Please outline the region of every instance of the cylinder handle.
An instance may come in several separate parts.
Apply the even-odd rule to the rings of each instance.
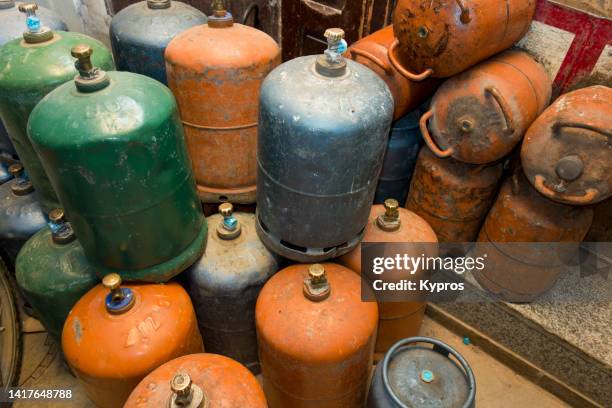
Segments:
[[[53,39],[53,32],[47,27],[43,26],[40,19],[36,14],[39,6],[35,3],[23,3],[18,6],[18,10],[26,15],[26,26],[27,28],[23,35],[24,40],[28,43],[40,43]]]
[[[241,234],[241,226],[237,219],[233,214],[234,209],[232,204],[228,202],[219,205],[218,209],[219,213],[223,216],[223,220],[217,227],[217,233],[220,238],[227,240],[231,240],[237,237]]]
[[[415,74],[409,71],[402,66],[397,59],[395,55],[395,50],[399,45],[399,41],[396,37],[392,43],[387,52],[389,61],[394,68],[402,75],[408,79],[412,81],[419,82],[429,77],[434,73],[433,69],[429,68],[419,74]]]
[[[323,264],[311,264],[308,269],[308,277],[304,279],[303,292],[306,298],[314,302],[318,302],[326,299],[329,297],[331,290]]]
[[[594,188],[588,188],[583,195],[564,195],[562,198],[563,201],[573,204],[578,205],[585,205],[589,204],[599,195],[599,191]],[[537,174],[534,179],[534,185],[537,190],[544,195],[549,198],[553,200],[557,200],[560,198],[557,192],[547,186],[544,176]]]
[[[439,158],[446,158],[450,156],[454,153],[454,148],[450,147],[442,151],[436,144],[430,134],[427,125],[429,120],[433,115],[433,110],[429,110],[428,112],[424,113],[419,122],[420,129],[422,134],[423,138],[431,151]]]
[[[485,86],[485,92],[491,95],[500,107],[505,121],[505,126],[503,131],[511,135],[515,133],[514,125],[514,121],[511,110],[508,104],[497,88],[493,86]]]
[[[346,73],[347,66],[343,56],[341,55],[347,50],[347,44],[344,39],[345,33],[343,29],[339,28],[327,28],[324,35],[327,41],[327,49],[325,50],[323,55],[318,55],[315,65],[315,69],[320,74],[329,77],[340,77]]]
[[[392,75],[393,71],[391,66],[386,62],[369,52],[362,49],[356,48],[352,48],[348,50],[354,60],[356,56],[359,56],[369,60],[380,68],[388,75]]]
[[[554,131],[553,135],[556,135],[560,129],[565,128],[575,128],[587,130],[597,133],[609,138],[612,138],[612,131],[603,129],[591,124],[586,123],[574,122],[558,122],[553,125],[553,131]]]
[[[71,55],[77,59],[75,66],[79,73],[79,74],[75,79],[75,84],[78,90],[82,92],[93,92],[104,88],[109,85],[110,81],[106,72],[94,66],[91,60],[93,53],[93,48],[86,44],[76,44],[71,50]]]
[[[461,23],[466,24],[468,24],[471,20],[469,9],[463,4],[462,0],[456,0],[456,2],[461,11],[460,18]]]
[[[57,208],[50,211],[48,215],[49,221],[48,225],[51,230],[52,234],[52,241],[58,244],[64,245],[74,241],[75,237],[74,231],[70,223],[66,221],[64,210],[60,208]]]
[[[395,199],[385,199],[384,204],[385,212],[377,217],[376,223],[379,228],[383,230],[388,232],[397,231],[401,225],[401,221],[399,211],[399,202]]]
[[[24,196],[29,194],[34,191],[34,187],[32,183],[29,179],[21,163],[15,163],[9,166],[8,171],[13,177],[14,179],[11,185],[11,190],[14,195],[19,196]]]
[[[213,0],[212,5],[213,14],[208,17],[208,26],[214,28],[220,28],[231,27],[234,22],[232,14],[228,12],[226,7],[225,0]]]
[[[201,388],[193,383],[190,376],[185,372],[179,372],[175,374],[170,383],[170,387],[173,394],[169,402],[169,408],[205,408],[209,406],[209,401]]]
[[[106,296],[105,303],[107,311],[112,314],[120,314],[125,312],[132,308],[135,300],[133,291],[129,288],[122,288],[121,286],[122,280],[119,274],[115,273],[110,273],[103,277],[102,285],[111,292]]]

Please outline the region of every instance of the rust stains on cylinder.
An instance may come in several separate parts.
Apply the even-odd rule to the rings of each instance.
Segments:
[[[450,158],[442,159],[435,156],[427,147],[423,147],[419,154],[408,197],[406,207],[426,220],[436,233],[439,242],[454,243],[472,242],[476,239],[481,225],[495,197],[502,174],[502,163],[496,163],[485,165],[475,165],[463,163]]]
[[[479,250],[487,253],[486,267],[482,271],[474,270],[473,275],[483,287],[507,301],[514,302],[530,302],[552,287],[565,267],[559,258],[560,251],[568,251],[566,246],[561,246],[557,249],[553,243],[580,243],[589,230],[593,217],[593,210],[588,207],[576,207],[557,203],[542,196],[529,184],[523,175],[517,172],[503,184],[496,201],[488,215],[477,240],[484,244],[477,246],[475,256],[480,256]],[[516,246],[506,245],[502,243],[524,243]],[[489,244],[497,243],[502,245]]]
[[[376,302],[361,302],[361,285],[359,277],[355,272],[336,264],[326,263],[318,265],[293,265],[279,272],[268,281],[261,292],[256,305],[256,324],[264,388],[270,408],[316,408],[360,407],[364,404],[372,361],[378,315]]]
[[[397,39],[390,49],[391,61],[418,76],[450,77],[491,56],[510,47],[522,37],[528,30],[535,11],[536,0],[399,0],[395,8],[393,22],[394,32]]]
[[[432,95],[439,84],[440,80],[430,79],[419,81],[412,81],[400,73],[390,62],[388,56],[388,49],[394,40],[393,26],[390,25],[363,38],[350,46],[346,53],[347,57],[366,66],[378,74],[385,82],[391,91],[395,104],[393,120],[397,120],[416,108]]]
[[[528,179],[540,193],[552,200],[571,205],[587,205],[603,201],[612,195],[612,88],[604,86],[592,86],[562,95],[533,123],[527,132],[521,150],[521,161]]]
[[[525,132],[529,126],[548,105],[551,95],[551,82],[544,67],[523,51],[509,50],[475,66],[468,70],[448,80],[441,86],[432,99],[431,110],[421,117],[421,127],[425,141],[433,152],[439,157],[452,157],[465,163],[482,164],[498,161],[510,153],[521,141]]]
[[[231,22],[231,15],[218,16],[216,11],[209,19],[209,23],[192,28],[175,37],[168,46],[165,53],[167,67],[168,85],[176,96],[184,126],[187,144],[195,174],[199,196],[203,202],[216,203],[230,200],[235,203],[255,203],[257,128],[260,86],[267,74],[280,63],[280,50],[275,41],[266,34],[254,28]]]
[[[362,242],[429,243],[437,243],[436,234],[425,220],[411,211],[397,207],[393,210],[393,206],[399,204],[396,200],[387,199],[384,205],[373,205]],[[378,302],[379,312],[378,330],[375,349],[376,353],[384,353],[394,344],[401,339],[418,335],[424,317],[426,302],[409,301],[411,302]],[[339,258],[338,262],[361,275],[361,243],[354,250]],[[410,276],[411,280],[417,281],[422,277],[421,270]],[[414,257],[422,256],[420,250],[416,253],[417,247],[415,247]],[[438,253],[428,253],[428,256],[436,256]],[[427,246],[427,250],[433,249],[433,245]],[[392,211],[396,211],[396,218]],[[400,277],[405,279],[404,274]]]

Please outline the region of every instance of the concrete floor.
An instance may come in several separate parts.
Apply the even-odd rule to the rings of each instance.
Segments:
[[[463,355],[474,370],[477,383],[477,399],[476,406],[482,408],[560,408],[569,406],[551,394],[530,382],[473,345],[464,345],[461,338],[427,317],[420,334],[437,338],[449,344]],[[69,402],[43,402],[29,403],[23,402],[15,404],[16,408],[26,407],[57,408],[75,407],[84,408],[95,407],[88,401],[76,379],[70,374],[61,362],[59,351],[44,332],[25,334],[24,356],[21,375],[20,386],[31,388],[69,388],[73,390],[73,399]]]

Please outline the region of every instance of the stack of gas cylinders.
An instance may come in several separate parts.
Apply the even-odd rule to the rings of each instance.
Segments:
[[[279,47],[271,37],[253,28],[235,23],[222,0],[214,0],[210,17],[177,0],[147,0],[129,6],[114,16],[110,26],[111,51],[89,36],[68,31],[60,20],[34,5],[0,1],[0,116],[10,139],[0,138],[0,237],[24,298],[63,352],[65,361],[98,407],[338,407],[473,407],[476,387],[473,371],[459,353],[438,340],[418,337],[426,306],[424,302],[364,302],[361,297],[361,242],[463,243],[472,242],[582,241],[590,226],[593,204],[612,195],[612,160],[609,151],[612,90],[598,85],[561,96],[550,108],[551,82],[544,68],[525,52],[509,48],[526,33],[534,13],[535,1],[465,0],[427,8],[415,0],[398,1],[393,24],[347,47],[341,28],[326,30],[327,48],[321,55],[299,57],[281,64]],[[559,270],[518,261],[514,270],[488,269],[475,277],[482,286],[509,301],[529,301],[552,286]],[[370,381],[374,353],[385,354]],[[525,274],[525,279],[506,279],[511,274]],[[263,388],[253,376],[262,373]],[[509,257],[501,250],[490,257]]]

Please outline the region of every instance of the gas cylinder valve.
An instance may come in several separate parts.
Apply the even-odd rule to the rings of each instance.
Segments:
[[[15,195],[19,196],[23,196],[29,194],[35,190],[32,183],[26,175],[22,164],[16,163],[9,166],[8,170],[10,174],[14,177],[14,181],[11,186],[11,190]]]
[[[219,237],[226,240],[230,240],[235,238],[239,236],[241,232],[241,225],[233,214],[233,204],[225,202],[218,206],[219,213],[223,216],[223,222],[220,223],[217,228],[217,233]]]
[[[376,222],[378,227],[385,231],[391,232],[399,229],[401,225],[401,221],[398,208],[399,208],[399,202],[394,199],[387,199],[384,201],[385,213],[379,216],[378,217]]]
[[[53,38],[53,32],[48,27],[42,26],[40,19],[35,13],[38,9],[38,5],[34,3],[23,3],[18,6],[19,11],[26,14],[26,21],[27,29],[23,34],[24,40],[28,43],[38,43],[47,41]]]
[[[105,303],[107,311],[112,314],[120,314],[129,310],[134,304],[134,300],[135,300],[133,292],[130,288],[122,288],[121,285],[122,281],[121,276],[115,273],[105,275],[102,281],[104,287],[110,290],[110,293],[106,296]]]
[[[171,0],[147,0],[147,7],[150,9],[166,9],[171,7]]]
[[[217,28],[230,27],[233,25],[233,18],[232,14],[228,12],[224,0],[214,0],[212,3],[213,14],[210,16],[208,16],[208,26],[213,28]]]
[[[53,242],[60,244],[66,244],[71,242],[75,239],[75,235],[71,225],[65,218],[64,209],[58,208],[51,211],[48,216],[49,220],[48,224],[51,230]]]
[[[110,83],[106,72],[96,67],[94,67],[91,61],[93,50],[91,46],[83,44],[78,44],[72,48],[71,53],[72,56],[77,59],[75,66],[79,73],[79,74],[75,79],[75,83],[79,91],[86,92],[92,92],[104,88]]]
[[[170,385],[173,394],[170,400],[169,408],[206,408],[208,405],[208,401],[201,388],[194,384],[188,374],[184,372],[179,372],[172,378]]]
[[[344,38],[345,32],[340,28],[330,28],[325,31],[324,35],[327,40],[328,46],[323,55],[321,55],[317,58],[316,65],[316,69],[319,74],[326,76],[335,77],[344,75],[346,71],[346,63],[341,54],[347,49],[347,44]]]
[[[309,276],[304,281],[303,290],[304,294],[309,300],[317,302],[324,300],[329,297],[331,290],[326,274],[324,266],[321,264],[313,264],[309,266],[308,271]]]

